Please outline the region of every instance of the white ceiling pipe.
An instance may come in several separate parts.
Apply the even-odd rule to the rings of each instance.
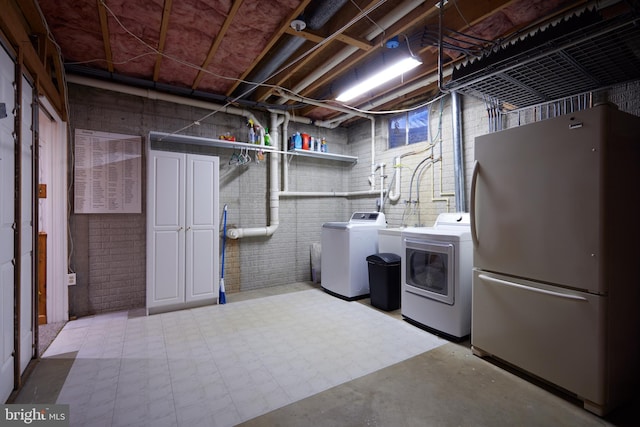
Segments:
[[[230,106],[224,106],[215,103],[166,93],[149,89],[139,88],[119,83],[70,74],[66,77],[67,82],[100,89],[108,90],[149,99],[196,107],[208,110],[212,110],[234,115],[244,116],[253,120],[255,124],[260,124],[252,113],[248,110]],[[312,124],[316,126],[328,128],[333,128],[338,127],[339,123],[324,121],[316,121],[303,117],[297,116],[290,119],[294,121],[305,124]],[[269,111],[284,114],[282,111]]]
[[[294,115],[291,115],[289,120],[297,123],[306,124],[327,128],[332,129],[337,127],[341,124],[327,121],[318,120],[318,121],[310,119],[306,117]],[[283,112],[278,110],[274,110],[279,114],[283,114]]]
[[[248,110],[238,108],[231,106],[224,106],[206,101],[169,94],[149,89],[145,89],[113,82],[90,78],[88,77],[73,75],[67,75],[66,82],[132,95],[149,99],[168,102],[182,105],[186,105],[229,114],[243,116],[252,120],[255,124],[260,124],[253,114]]]
[[[368,114],[355,111],[351,109],[322,102],[287,93],[283,91],[279,91],[278,95],[286,99],[320,107],[329,109],[340,112],[347,113],[352,113],[356,116],[369,119],[372,119],[372,116]]]
[[[398,6],[391,12],[372,26],[369,33],[365,37],[369,42],[383,32],[383,29],[387,29],[422,4],[425,0],[407,0]],[[352,55],[359,50],[357,47],[348,46],[339,51],[336,55],[332,57],[331,61],[318,68],[295,86],[291,90],[296,93],[303,90],[320,78],[328,71],[338,66]],[[277,102],[283,104],[284,99]],[[389,38],[396,36],[393,33]]]

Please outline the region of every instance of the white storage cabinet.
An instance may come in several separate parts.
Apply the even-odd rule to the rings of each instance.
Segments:
[[[219,274],[219,157],[150,150],[148,160],[147,217],[147,313],[153,313],[215,303],[218,298]]]

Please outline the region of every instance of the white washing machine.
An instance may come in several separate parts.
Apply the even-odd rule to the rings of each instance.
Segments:
[[[378,230],[387,226],[384,214],[380,212],[354,212],[349,222],[330,222],[323,224],[321,239],[322,248],[321,259],[321,286],[327,292],[335,296],[349,300],[363,298],[369,295],[368,264],[365,257],[378,252]]]
[[[401,312],[404,318],[414,324],[439,332],[457,340],[470,335],[471,321],[471,282],[473,250],[468,213],[447,213],[440,215],[433,227],[414,227],[405,229],[402,233],[403,253],[401,264],[402,289],[401,296]]]

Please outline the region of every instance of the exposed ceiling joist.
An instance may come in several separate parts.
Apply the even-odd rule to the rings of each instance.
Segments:
[[[157,47],[158,52],[154,68],[153,79],[154,82],[157,82],[159,78],[160,68],[162,61],[163,56],[162,53],[164,52],[167,34],[168,27],[171,14],[172,4],[172,0],[165,0],[163,9],[161,26],[160,30],[158,48]]]
[[[196,77],[192,86],[193,90],[197,89],[199,83],[206,71],[204,71],[213,59],[229,28],[236,18],[238,11],[244,0],[235,0],[221,28],[215,38],[210,48],[206,58],[202,64],[201,68]]]
[[[422,66],[371,91],[350,104],[364,110],[393,110],[433,99],[438,93],[438,59],[441,54],[445,64],[473,62],[508,43],[518,44],[537,28],[563,24],[562,17],[567,12],[578,13],[591,8],[605,20],[630,12],[638,19],[638,8],[627,0],[451,0],[444,7],[442,33],[440,37],[438,0],[270,0],[268,7],[260,0],[226,0],[215,2],[196,0],[92,0],[88,2],[61,2],[57,0],[37,0],[70,72],[222,103],[236,102],[248,108],[287,109],[310,120],[338,120],[347,116],[326,107],[322,100],[332,100],[341,90],[358,82],[408,49],[422,60]],[[510,87],[533,100],[562,93],[550,86],[575,79],[575,88],[640,78],[640,71],[633,67],[639,50],[633,29],[615,34],[615,44],[607,54],[608,63],[617,65],[612,69],[595,58],[574,50],[550,53],[546,63],[530,63],[531,68],[546,65],[554,69],[542,86],[531,80],[543,73],[505,72],[506,79],[489,76],[469,94]],[[306,29],[292,28],[291,22],[298,19],[307,21]],[[395,50],[385,46],[393,36],[400,42]],[[563,69],[570,69],[581,78],[565,78]],[[39,46],[38,53],[48,55],[49,46]],[[456,82],[442,81],[446,88],[453,88]],[[282,88],[289,96],[285,97],[275,87]]]
[[[103,46],[105,54],[105,59],[107,66],[109,72],[114,72],[112,49],[111,48],[111,39],[108,24],[107,12],[104,4],[102,0],[97,0],[97,5],[100,22],[100,26],[102,35]]]
[[[335,36],[335,39],[344,43],[345,44],[353,46],[366,51],[374,47],[369,41],[359,38],[354,37],[344,34],[339,34]],[[290,35],[302,37],[312,42],[319,44],[326,40],[326,35],[322,35],[316,32],[305,30],[298,31],[292,28],[287,28],[286,33]]]
[[[311,0],[302,0],[292,13],[289,14],[280,24],[277,31],[272,36],[267,44],[261,52],[255,59],[245,72],[241,74],[236,82],[227,90],[226,95],[230,96],[240,84],[241,82],[245,80],[250,73],[257,67],[260,62],[270,51],[274,46],[286,32],[289,27],[290,29],[290,22],[297,18],[304,10]]]

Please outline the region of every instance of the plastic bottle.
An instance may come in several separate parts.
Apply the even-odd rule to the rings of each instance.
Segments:
[[[255,132],[252,125],[249,129],[248,139],[247,143],[253,144],[255,141]]]
[[[294,148],[297,149],[302,149],[302,138],[299,132],[295,132],[297,133],[294,136]]]
[[[256,139],[255,143],[261,145],[265,146],[265,133],[264,128],[258,126],[256,130]]]
[[[265,131],[264,140],[264,144],[267,146],[271,146],[270,137],[268,128],[266,128]]]

